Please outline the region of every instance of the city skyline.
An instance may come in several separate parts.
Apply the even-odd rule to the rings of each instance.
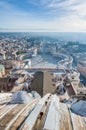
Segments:
[[[50,32],[86,32],[86,0],[78,0],[0,0],[0,32],[10,31],[13,32],[25,32],[33,31],[41,32],[39,31]]]

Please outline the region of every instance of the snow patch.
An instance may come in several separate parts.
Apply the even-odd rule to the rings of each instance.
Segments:
[[[29,95],[28,95],[26,91],[16,91],[12,96],[10,103],[16,104],[19,103],[27,103],[31,101],[32,99],[33,98]]]
[[[76,103],[75,103],[71,106],[71,110],[75,113],[79,115],[84,116],[86,117],[86,101],[81,100],[79,101]]]
[[[41,98],[41,96],[35,91],[33,91],[31,92],[34,98]]]

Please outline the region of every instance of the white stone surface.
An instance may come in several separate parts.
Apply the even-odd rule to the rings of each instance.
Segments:
[[[53,95],[53,97],[51,99],[50,107],[49,108],[45,122],[43,129],[44,130],[59,130],[59,98],[55,95]]]
[[[6,99],[11,97],[13,95],[10,93],[0,93],[0,101],[6,100]]]
[[[40,112],[42,108],[45,103],[45,102],[49,96],[51,94],[48,94],[44,96],[38,103],[34,109],[30,114],[24,123],[24,126],[28,126],[27,127],[28,130],[32,130],[33,127],[35,123]]]

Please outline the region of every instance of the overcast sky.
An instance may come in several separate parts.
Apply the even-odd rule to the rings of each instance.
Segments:
[[[0,0],[0,31],[24,31],[36,31],[61,32],[86,32],[86,0]]]

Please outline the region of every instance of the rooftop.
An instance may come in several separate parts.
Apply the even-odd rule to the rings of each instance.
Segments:
[[[8,102],[5,103],[1,102],[0,103],[0,130],[6,129],[7,130],[13,130],[11,129],[18,130],[16,129],[24,130],[22,129],[29,130],[33,130],[34,128],[38,130],[85,130],[86,128],[86,117],[83,117],[73,113],[72,112],[70,109],[70,108],[69,104],[59,102],[59,100],[58,96],[49,94],[46,94],[45,96],[40,99],[34,99],[29,102],[30,103],[24,104],[8,104]]]

